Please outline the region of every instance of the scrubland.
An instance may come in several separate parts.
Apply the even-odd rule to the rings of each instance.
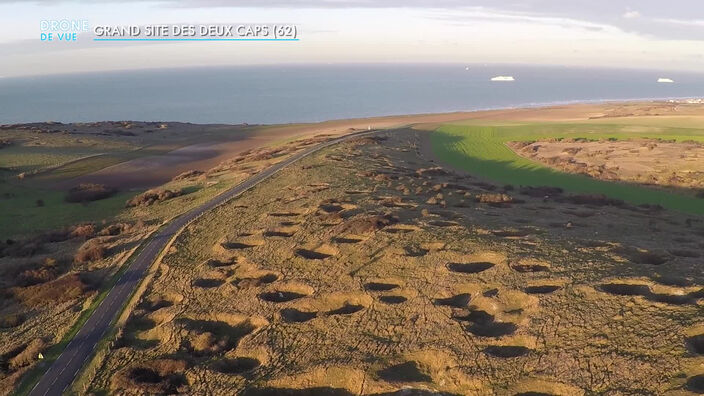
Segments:
[[[704,281],[701,271],[704,227],[701,217],[613,199],[573,193],[559,188],[498,184],[441,167],[427,152],[427,131],[408,130],[387,132],[335,146],[299,162],[189,225],[170,248],[89,387],[95,393],[278,394],[494,394],[504,395],[675,394],[704,393],[701,309]]]

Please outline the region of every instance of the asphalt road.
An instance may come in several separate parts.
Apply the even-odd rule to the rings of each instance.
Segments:
[[[130,266],[110,291],[106,297],[67,346],[58,359],[54,361],[30,393],[34,396],[61,395],[72,382],[110,326],[114,319],[143,278],[149,268],[172,238],[192,221],[204,213],[234,198],[270,177],[285,167],[322,149],[349,139],[374,133],[378,131],[366,131],[336,138],[320,144],[296,154],[281,162],[263,171],[198,207],[174,219],[152,237],[138,254]]]

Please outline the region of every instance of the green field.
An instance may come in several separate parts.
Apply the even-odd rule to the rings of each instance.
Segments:
[[[682,127],[672,128],[648,125],[588,123],[568,124],[547,123],[535,124],[483,126],[471,123],[442,125],[431,134],[432,149],[435,155],[444,162],[483,178],[505,184],[532,186],[554,186],[576,193],[603,194],[635,204],[658,204],[670,209],[696,214],[704,214],[704,200],[696,197],[648,188],[632,184],[601,181],[583,175],[569,174],[553,170],[538,163],[521,157],[514,153],[505,143],[511,141],[531,141],[549,138],[625,139],[634,138],[658,138],[668,140],[684,141],[689,140],[704,141],[704,131],[700,129]]]

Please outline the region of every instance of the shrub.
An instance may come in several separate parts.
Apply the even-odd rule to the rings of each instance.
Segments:
[[[9,368],[12,370],[17,370],[17,369],[31,364],[38,359],[38,354],[45,348],[46,344],[41,338],[37,338],[28,343],[24,350],[18,354],[9,361]]]
[[[189,170],[178,175],[173,178],[172,181],[177,181],[191,179],[199,176],[204,174],[205,172],[198,170]]]
[[[73,203],[94,201],[104,199],[114,195],[117,191],[115,188],[100,184],[84,183],[70,189],[65,199],[68,202]]]
[[[179,196],[183,194],[183,190],[175,191],[170,190],[149,190],[127,201],[126,206],[128,207],[145,206],[149,206],[155,203],[162,202]]]
[[[81,225],[78,225],[73,228],[70,234],[71,237],[78,237],[89,238],[95,236],[95,226],[92,224],[85,224]]]
[[[74,261],[78,263],[84,263],[103,259],[106,256],[107,250],[103,244],[97,240],[93,239],[84,243],[78,250],[74,256]]]
[[[43,200],[41,199],[37,199],[35,203],[37,207],[43,207],[45,204]]]
[[[25,318],[21,313],[13,313],[11,314],[7,314],[0,317],[0,328],[10,328],[18,326],[24,322]]]

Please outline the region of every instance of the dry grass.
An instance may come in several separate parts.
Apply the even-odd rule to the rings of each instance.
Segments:
[[[148,289],[143,302],[133,313],[119,348],[112,350],[92,384],[93,390],[132,393],[172,390],[193,394],[374,394],[401,390],[458,394],[551,394],[555,395],[664,393],[702,387],[702,328],[698,328],[704,279],[698,269],[701,257],[691,253],[704,248],[702,221],[667,211],[644,212],[609,204],[597,207],[592,199],[554,199],[566,195],[559,191],[537,188],[508,193],[509,189],[458,176],[433,165],[410,149],[422,145],[422,133],[410,131],[336,146],[305,160],[195,222],[176,240]],[[150,363],[166,359],[189,363],[175,370],[161,370]]]

